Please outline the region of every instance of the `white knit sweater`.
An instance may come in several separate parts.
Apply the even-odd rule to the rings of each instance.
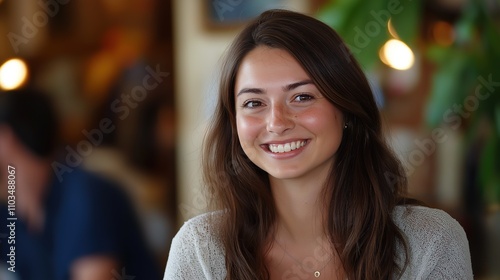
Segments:
[[[394,221],[404,234],[408,242],[410,258],[409,264],[401,279],[473,279],[468,241],[464,231],[457,221],[443,211],[419,206],[397,206],[394,211],[393,216]],[[224,252],[222,246],[217,240],[212,226],[222,214],[222,212],[212,212],[192,218],[183,225],[173,240],[164,276],[164,280],[196,279],[219,280],[225,279],[226,274]],[[399,250],[400,256],[403,256],[403,252]]]

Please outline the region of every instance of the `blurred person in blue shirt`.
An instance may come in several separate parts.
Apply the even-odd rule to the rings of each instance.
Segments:
[[[57,175],[53,166],[56,159],[56,148],[59,143],[59,133],[57,117],[50,99],[38,90],[30,89],[23,89],[9,92],[0,92],[0,181],[0,188],[2,201],[0,205],[0,246],[1,256],[0,273],[2,279],[42,280],[90,279],[95,280],[152,279],[160,279],[159,268],[145,241],[132,204],[121,188],[115,183],[77,166],[65,173],[63,177]],[[7,184],[9,171],[15,175],[15,191],[8,192]],[[14,204],[9,209],[7,203]]]

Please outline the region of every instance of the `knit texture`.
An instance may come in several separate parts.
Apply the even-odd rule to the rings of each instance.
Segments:
[[[400,228],[408,242],[410,259],[409,264],[401,279],[473,279],[468,241],[461,225],[444,211],[420,206],[398,206],[394,209],[393,216],[394,223]],[[203,214],[186,221],[173,239],[164,277],[164,280],[194,279],[223,280],[226,276],[225,260],[223,247],[217,238],[215,229],[223,211]],[[397,252],[400,260],[405,256],[400,246]]]

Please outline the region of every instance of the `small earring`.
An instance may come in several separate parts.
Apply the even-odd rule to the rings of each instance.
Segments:
[[[344,128],[345,129],[347,129],[348,125],[349,124],[345,123]]]

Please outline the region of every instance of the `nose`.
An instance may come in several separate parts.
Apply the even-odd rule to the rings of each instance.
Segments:
[[[277,134],[281,134],[290,129],[294,128],[294,123],[293,118],[290,113],[286,105],[278,104],[274,104],[271,109],[268,116],[267,123],[267,131],[273,133]]]

